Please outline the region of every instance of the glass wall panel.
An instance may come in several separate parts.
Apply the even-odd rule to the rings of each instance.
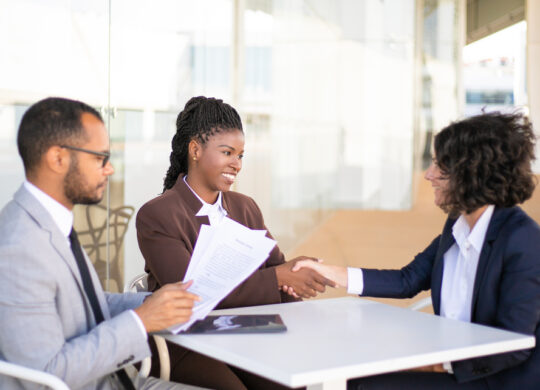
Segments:
[[[0,143],[2,187],[0,194],[0,206],[6,204],[25,176],[16,148],[16,133],[21,118],[29,105],[42,98],[49,96],[59,96],[75,98],[85,101],[99,108],[107,104],[108,57],[108,4],[106,0],[88,3],[84,1],[54,1],[24,0],[18,1],[0,0],[0,51],[1,55],[0,70]]]
[[[112,159],[116,172],[110,179],[109,190],[101,206],[76,207],[76,228],[84,233],[81,238],[96,265],[106,289],[120,291],[124,282],[142,271],[144,262],[136,241],[135,214],[145,202],[161,193],[177,114],[190,97],[200,95],[219,97],[236,107],[242,116],[246,137],[246,158],[235,189],[253,197],[262,209],[266,222],[284,251],[290,250],[335,208],[372,208],[397,209],[410,207],[414,168],[429,143],[429,134],[457,116],[457,72],[460,23],[458,4],[464,0],[334,0],[199,0],[124,0],[76,1],[0,0],[0,48],[2,55],[0,78],[0,172],[3,182],[0,204],[6,204],[24,176],[15,145],[16,127],[27,107],[42,97],[56,95],[83,100],[102,110],[110,132]]]
[[[85,101],[105,113],[108,99],[108,28],[109,22],[108,1],[104,0],[89,2],[81,0],[75,1],[1,0],[0,7],[0,91],[0,175],[3,184],[0,193],[0,208],[7,203],[24,179],[24,171],[16,146],[16,134],[22,116],[30,105],[43,98],[50,96],[60,96]],[[104,285],[109,274],[107,253],[108,248],[107,219],[107,193],[101,207],[93,206],[87,212],[87,206],[76,206],[75,211],[75,228],[79,231],[81,242],[86,249],[95,265]],[[91,230],[89,226],[102,227]]]
[[[244,16],[244,50],[245,68],[240,107],[246,121],[247,137],[244,167],[237,187],[240,191],[251,195],[257,200],[273,233],[279,237],[281,248],[289,249],[334,208],[384,208],[393,209],[409,207],[411,200],[414,88],[415,1],[316,1],[312,0],[296,1],[284,0],[268,1],[246,0]]]
[[[418,38],[419,56],[419,79],[418,121],[415,138],[415,160],[417,171],[426,169],[431,160],[431,143],[433,134],[440,130],[461,115],[463,104],[463,98],[461,94],[462,83],[459,77],[461,73],[461,51],[464,44],[465,18],[464,12],[465,6],[463,0],[419,0],[418,15],[420,22]]]
[[[526,22],[522,21],[468,45],[463,48],[463,80],[465,95],[465,108],[464,112],[466,116],[478,115],[483,111],[497,111],[512,112],[518,108],[523,109],[527,102],[526,85],[526,44],[527,26]]]
[[[150,2],[143,0],[111,0],[111,74],[110,95],[113,114],[110,127],[112,147],[116,171],[111,179],[111,212],[118,208],[132,207],[136,213],[143,204],[162,192],[164,176],[168,167],[172,136],[175,132],[175,118],[190,97],[198,95],[213,96],[231,102],[231,62],[233,14],[232,2],[224,0],[191,1],[187,0],[159,0]],[[124,241],[125,255],[125,276],[126,280],[142,271],[144,263],[136,238],[134,214],[129,222]]]

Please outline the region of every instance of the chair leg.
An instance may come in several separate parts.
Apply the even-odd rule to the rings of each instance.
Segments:
[[[141,361],[141,366],[138,372],[138,375],[141,377],[146,378],[149,376],[151,368],[151,357],[147,357]]]
[[[170,359],[167,345],[165,339],[162,337],[154,334],[154,338],[158,352],[159,359],[160,365],[160,379],[167,381],[171,380],[170,379]]]

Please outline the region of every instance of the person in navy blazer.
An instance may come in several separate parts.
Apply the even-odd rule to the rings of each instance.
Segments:
[[[434,139],[434,159],[425,176],[432,184],[435,195],[435,203],[449,215],[441,234],[409,264],[399,270],[350,269],[313,262],[301,262],[294,268],[310,267],[352,292],[374,297],[409,298],[424,290],[431,290],[434,314],[536,336],[538,346],[540,335],[540,227],[517,205],[530,198],[534,190],[536,180],[531,170],[531,163],[534,159],[535,138],[531,123],[521,114],[487,113],[449,124]],[[348,384],[348,389],[540,389],[540,350],[536,348],[452,362],[401,372],[351,380]],[[479,247],[476,256],[469,256],[475,245]]]

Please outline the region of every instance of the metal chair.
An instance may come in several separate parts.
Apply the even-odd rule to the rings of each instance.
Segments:
[[[54,390],[69,390],[69,387],[59,378],[51,374],[16,364],[0,360],[0,375],[4,375],[39,384],[46,386]]]
[[[170,376],[170,359],[167,345],[165,339],[158,335],[153,335],[154,340],[157,348],[160,365],[160,378],[169,382]],[[148,291],[147,280],[148,276],[147,272],[142,274],[138,275],[128,282],[124,288],[124,292],[144,292]],[[151,367],[151,358],[149,357],[143,360],[138,374],[143,377],[147,377],[149,375]]]
[[[81,244],[92,261],[101,281],[104,286],[108,286],[107,281],[115,283],[112,291],[119,291],[123,283],[123,274],[120,262],[124,238],[130,221],[135,211],[134,207],[126,205],[114,208],[108,210],[104,205],[96,205],[84,206],[85,218],[81,218],[77,220],[77,231]],[[111,292],[111,288],[106,288]]]

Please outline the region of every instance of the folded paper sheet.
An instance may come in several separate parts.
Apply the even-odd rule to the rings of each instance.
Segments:
[[[217,226],[202,225],[184,280],[185,281],[193,280],[193,285],[187,290],[199,296],[203,299],[195,304],[192,317],[187,323],[174,326],[168,329],[173,333],[178,333],[188,328],[196,321],[203,318],[224,298],[236,287],[251,275],[268,257],[276,242],[265,236],[265,231],[250,229],[228,218],[224,218],[222,222]]]

